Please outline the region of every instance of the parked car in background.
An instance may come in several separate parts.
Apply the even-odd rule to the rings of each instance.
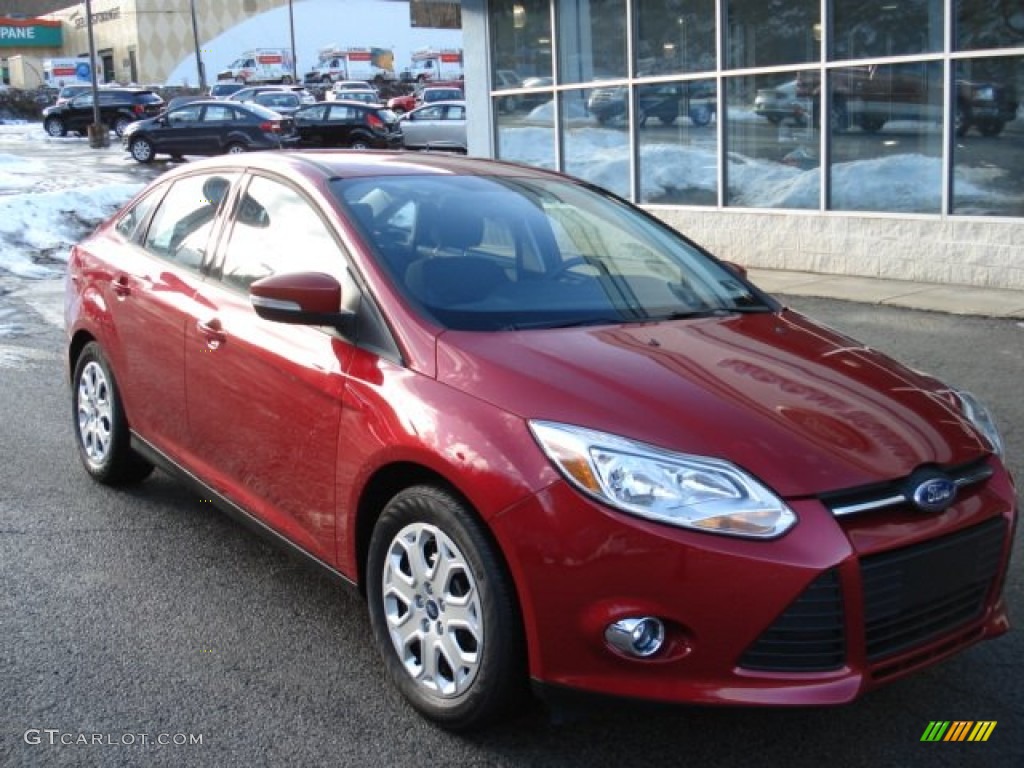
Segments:
[[[369,91],[376,95],[379,95],[378,89],[368,82],[359,80],[338,80],[332,84],[331,90],[336,91],[354,91],[356,90]]]
[[[1019,506],[1002,439],[989,410],[975,397],[789,309],[662,221],[595,186],[538,168],[435,154],[295,151],[196,161],[164,173],[69,252],[64,303],[69,434],[88,478],[129,491],[87,495],[128,521],[155,465],[189,482],[195,498],[209,501],[363,598],[384,672],[414,709],[443,728],[462,730],[511,721],[530,695],[615,697],[618,717],[630,701],[812,709],[845,704],[1007,631],[1011,557]],[[331,617],[304,616],[321,676],[343,676],[354,655]],[[932,670],[914,690],[987,683],[966,663]],[[272,573],[241,573],[229,555],[204,561],[211,591],[240,578],[270,579]],[[184,533],[155,518],[144,532],[152,547]],[[187,534],[220,548],[216,525],[193,525]],[[175,586],[153,573],[148,594],[156,601]],[[147,511],[174,520],[171,504]],[[291,579],[275,583],[275,591],[303,586]],[[167,477],[152,491],[166,499]]]
[[[253,103],[234,103],[220,99],[192,102],[158,116],[132,124],[126,129],[122,138],[123,146],[135,160],[141,163],[150,163],[159,153],[173,156],[229,154],[268,149],[277,149],[294,144],[296,137],[293,119]]]
[[[244,83],[230,82],[218,82],[210,86],[208,93],[208,97],[221,99],[226,98],[239,91],[247,87]]]
[[[254,103],[283,115],[290,115],[303,105],[298,94],[293,92],[282,91],[257,93],[251,101],[243,103]]]
[[[389,99],[386,106],[398,114],[410,111],[425,102],[423,95],[428,88],[437,88],[448,89],[444,92],[445,98],[458,99],[464,99],[464,94],[461,82],[457,81],[449,82],[432,82],[428,85],[419,82],[411,93]],[[435,91],[429,99],[433,100],[441,100],[441,92]],[[451,95],[456,90],[457,94]]]
[[[763,117],[773,124],[779,124],[784,120],[789,119],[796,123],[801,124],[806,123],[809,100],[797,97],[797,80],[790,80],[774,87],[758,89],[755,96],[754,111],[757,115]]]
[[[301,107],[293,115],[298,136],[299,145],[303,147],[342,147],[356,149],[394,149],[402,146],[402,133],[398,117],[383,105],[366,103],[358,101],[330,101]]]
[[[327,92],[326,96],[328,101],[358,101],[370,104],[381,104],[380,99],[376,91],[364,90],[332,90]]]
[[[248,86],[231,94],[226,98],[231,101],[242,102],[254,101],[256,95],[263,93],[278,92],[295,93],[303,104],[309,104],[316,103],[317,98],[302,85],[281,85]]]
[[[432,149],[453,151],[463,153],[467,151],[466,114],[465,101],[444,101],[423,105],[402,116],[400,122],[403,144],[407,149]]]
[[[152,90],[137,88],[105,88],[97,90],[97,95],[101,122],[114,130],[121,137],[128,125],[137,120],[158,114],[164,109],[164,100]],[[64,104],[47,107],[42,113],[44,130],[51,136],[60,137],[72,133],[87,134],[88,126],[94,122],[94,102],[91,90],[74,97]]]
[[[642,127],[651,116],[663,124],[670,125],[682,116],[687,116],[695,126],[708,126],[717,110],[714,81],[700,80],[677,83],[662,83],[637,86],[637,121]],[[604,124],[627,115],[628,88],[624,86],[600,86],[591,90],[587,102],[588,112],[596,118],[599,123]]]

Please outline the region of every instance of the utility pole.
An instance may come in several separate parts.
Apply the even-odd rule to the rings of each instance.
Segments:
[[[110,143],[109,138],[109,128],[101,122],[98,87],[98,78],[96,68],[96,54],[93,25],[93,19],[91,7],[91,0],[85,0],[85,6],[89,56],[89,65],[91,76],[92,99],[93,109],[93,123],[88,126],[87,130],[90,147],[96,149],[108,147]]]
[[[292,79],[294,83],[299,83],[298,76],[295,36],[293,5],[293,0],[289,0],[288,6],[289,10],[290,39],[292,59]]]
[[[195,0],[190,0],[191,19],[194,41],[195,56],[200,89],[206,91],[206,83],[205,70],[201,55],[195,4]]]

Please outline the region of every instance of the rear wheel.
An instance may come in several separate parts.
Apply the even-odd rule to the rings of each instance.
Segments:
[[[998,136],[1003,130],[1005,125],[1001,120],[987,120],[983,121],[979,121],[977,126],[979,131],[983,136],[990,137]]]
[[[239,143],[235,142],[228,145],[226,149],[226,154],[241,154],[247,151],[245,146]]]
[[[152,143],[144,137],[139,137],[132,140],[129,149],[131,155],[138,163],[150,163],[154,159],[155,153]]]
[[[711,122],[712,112],[711,107],[705,104],[701,104],[690,107],[689,116],[694,125],[702,127],[707,125]]]
[[[371,148],[368,141],[362,138],[355,138],[350,142],[349,147],[356,150],[366,150]]]
[[[479,726],[497,718],[519,700],[525,690],[526,676],[521,625],[511,583],[494,544],[474,514],[449,492],[429,485],[407,488],[390,501],[375,526],[369,548],[366,580],[371,626],[390,677],[409,702],[427,718],[455,731]]]
[[[117,385],[109,365],[98,343],[90,342],[83,349],[76,363],[73,381],[73,406],[76,440],[80,457],[87,472],[97,481],[111,485],[139,482],[152,472],[153,466],[131,449],[129,428]]]
[[[53,137],[61,137],[66,136],[67,130],[64,121],[58,117],[50,117],[45,120],[44,127],[47,133],[47,134]]]

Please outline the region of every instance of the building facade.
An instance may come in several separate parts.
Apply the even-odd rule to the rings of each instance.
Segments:
[[[1024,290],[1024,44],[1024,3],[1012,0],[462,0],[466,60],[483,64],[467,77],[471,153],[558,169],[598,183],[640,204],[724,258],[750,266]]]

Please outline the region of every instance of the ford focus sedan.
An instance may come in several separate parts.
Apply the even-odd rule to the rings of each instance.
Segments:
[[[77,447],[85,471],[101,484],[139,483],[157,466],[184,479],[230,514],[365,595],[374,640],[394,684],[421,714],[451,730],[482,726],[523,703],[528,695],[596,694],[665,703],[838,705],[1008,630],[1002,590],[1018,511],[994,418],[979,400],[784,307],[682,235],[615,196],[553,172],[454,156],[393,153],[291,152],[210,158],[165,173],[73,250],[66,279],[66,357]]]

